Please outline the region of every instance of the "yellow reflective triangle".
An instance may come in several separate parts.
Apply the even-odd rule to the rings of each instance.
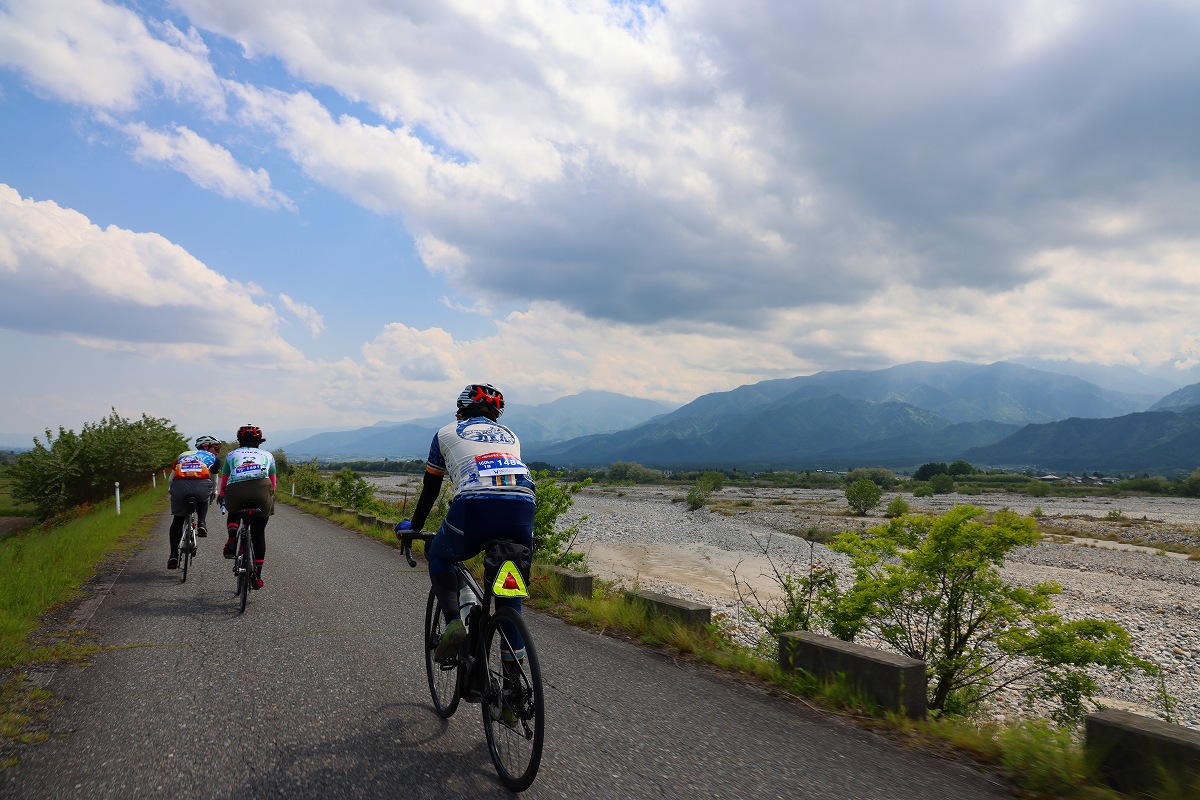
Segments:
[[[506,561],[499,570],[493,584],[492,591],[495,596],[506,597],[528,597],[528,592],[525,582],[515,564],[510,561]]]

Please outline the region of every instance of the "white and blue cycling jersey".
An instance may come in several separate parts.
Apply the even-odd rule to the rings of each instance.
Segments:
[[[521,460],[519,439],[508,427],[483,417],[474,417],[445,425],[434,436],[427,461],[427,471],[437,475],[449,475],[453,489],[453,499],[467,496],[506,497],[535,501],[535,485],[528,468]]]

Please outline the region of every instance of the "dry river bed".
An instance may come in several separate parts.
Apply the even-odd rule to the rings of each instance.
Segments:
[[[1200,729],[1200,562],[1159,548],[1167,544],[1200,550],[1200,500],[1175,498],[1035,498],[1016,495],[943,495],[927,498],[903,497],[914,510],[944,511],[960,503],[995,509],[1005,507],[1027,515],[1040,508],[1043,542],[1012,552],[1002,571],[1006,581],[1023,587],[1050,580],[1063,587],[1054,604],[1065,619],[1100,618],[1116,621],[1131,633],[1136,654],[1160,666],[1174,708],[1165,709],[1159,681],[1142,675],[1125,684],[1098,671],[1105,706],[1129,709]],[[575,505],[559,519],[559,527],[579,526],[572,550],[586,554],[589,571],[608,580],[709,605],[741,642],[752,645],[761,632],[745,612],[746,603],[768,604],[779,594],[776,572],[807,571],[810,559],[837,570],[841,581],[850,580],[846,557],[796,535],[815,527],[825,530],[863,529],[886,522],[880,510],[868,518],[850,517],[842,491],[731,487],[713,495],[713,504],[689,513],[683,499],[685,488],[640,486],[636,487],[591,487],[575,495]],[[1030,712],[1021,706],[1019,690],[999,695],[986,711],[1000,720]],[[404,476],[372,478],[382,498],[403,492]],[[1096,538],[1109,536],[1143,543],[1139,546],[1123,546]],[[882,508],[895,493],[885,493]]]

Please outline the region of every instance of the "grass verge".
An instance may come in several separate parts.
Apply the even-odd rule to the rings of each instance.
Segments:
[[[123,498],[121,515],[115,515],[115,504],[110,502],[82,510],[77,518],[48,529],[39,526],[0,540],[0,741],[27,742],[39,736],[29,731],[30,724],[41,715],[51,698],[50,693],[33,685],[24,671],[33,666],[82,660],[97,649],[82,631],[52,631],[42,628],[48,615],[76,597],[107,559],[126,552],[141,543],[153,526],[155,515],[167,507],[166,492],[145,491]],[[0,756],[0,769],[16,764],[15,755]]]

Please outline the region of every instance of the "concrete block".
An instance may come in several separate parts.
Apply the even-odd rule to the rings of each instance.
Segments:
[[[554,577],[567,593],[587,597],[591,597],[593,593],[593,576],[588,574],[553,565],[543,565],[538,567]]]
[[[647,604],[655,613],[673,618],[688,626],[700,627],[711,622],[711,607],[653,592],[642,590],[627,591],[627,596],[640,602]]]
[[[357,515],[358,520],[363,523],[369,525],[374,525],[376,522],[376,516],[359,512]]]
[[[1200,796],[1200,732],[1149,717],[1122,710],[1108,709],[1087,715],[1085,720],[1086,754],[1089,764],[1098,778],[1117,790],[1129,794],[1148,792],[1157,797],[1159,790],[1171,791],[1182,797]],[[1183,790],[1188,786],[1195,795]]]
[[[779,639],[779,667],[785,671],[803,670],[822,680],[833,680],[843,676],[872,702],[887,710],[901,712],[913,719],[925,718],[927,710],[927,679],[926,662],[806,631],[783,633]]]

